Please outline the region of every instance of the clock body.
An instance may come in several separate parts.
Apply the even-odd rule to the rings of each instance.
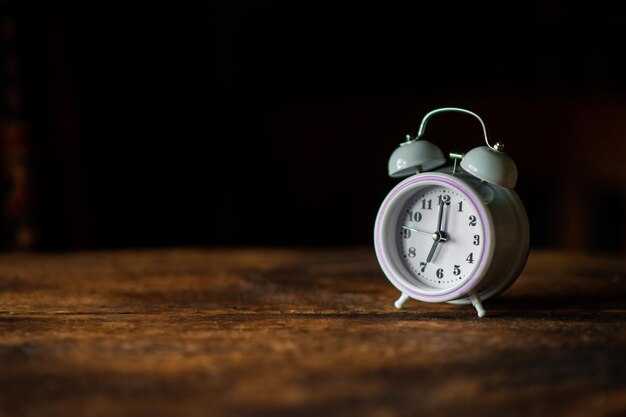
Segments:
[[[482,181],[462,170],[456,170],[454,176],[451,166],[437,171],[416,174],[404,180],[391,190],[381,205],[375,222],[374,237],[375,249],[378,260],[387,278],[404,296],[427,302],[448,302],[460,304],[475,304],[476,300],[485,300],[499,294],[513,284],[525,265],[529,249],[529,229],[527,216],[523,204],[514,190]]]

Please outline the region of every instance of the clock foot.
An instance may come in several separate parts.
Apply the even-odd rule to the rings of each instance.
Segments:
[[[486,311],[483,307],[479,297],[475,294],[470,294],[470,299],[477,312],[478,317],[482,318],[486,315]]]
[[[407,294],[403,293],[402,293],[399,299],[395,301],[394,305],[397,309],[401,309],[404,303],[408,300],[409,296]]]

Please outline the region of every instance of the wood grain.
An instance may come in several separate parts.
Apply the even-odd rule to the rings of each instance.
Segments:
[[[182,416],[450,416],[454,415],[511,416],[617,416],[626,414],[626,259],[556,252],[532,252],[522,278],[503,296],[485,303],[489,316],[479,320],[470,307],[409,301],[400,312],[392,306],[397,294],[380,271],[371,248],[304,250],[265,249],[199,250],[184,249],[54,254],[7,254],[0,256],[0,416]]]

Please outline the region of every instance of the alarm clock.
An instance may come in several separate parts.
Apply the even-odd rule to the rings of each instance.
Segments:
[[[410,298],[426,302],[446,302],[456,304],[473,304],[479,317],[485,316],[484,301],[501,293],[513,284],[524,268],[529,253],[529,222],[524,206],[514,189],[518,174],[515,163],[505,152],[501,142],[491,145],[484,122],[477,114],[462,108],[447,107],[434,110],[424,116],[416,137],[407,136],[405,141],[392,153],[388,165],[389,176],[396,178],[407,177],[393,188],[382,202],[375,221],[374,242],[377,259],[386,277],[402,293],[394,305],[399,309]],[[477,147],[466,153],[449,153],[452,163],[446,167],[447,160],[439,147],[423,138],[428,121],[432,116],[447,112],[458,112],[475,117],[481,124],[486,146]]]

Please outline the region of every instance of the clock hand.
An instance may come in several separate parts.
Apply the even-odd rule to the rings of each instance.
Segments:
[[[447,236],[441,229],[442,220],[443,216],[443,209],[446,204],[444,201],[441,201],[438,212],[437,225],[437,230],[432,235],[434,242],[425,262],[430,263],[433,257],[437,247],[441,241],[447,240]]]
[[[429,263],[430,263],[433,257],[437,247],[439,243],[439,240],[435,240],[427,257],[426,262]]]
[[[445,204],[443,201],[441,202],[440,203],[438,212],[437,225],[436,232],[440,232],[441,231],[441,227],[443,215],[443,208]]]
[[[435,232],[435,233],[431,235],[434,241],[433,245],[426,259],[427,263],[431,262],[437,247],[439,243],[444,242],[448,240],[448,237],[446,233],[442,231],[438,232]]]
[[[412,227],[404,226],[403,224],[402,228],[405,229],[406,229],[412,232],[420,233],[425,234],[432,237],[432,234],[428,232],[418,229]]]

